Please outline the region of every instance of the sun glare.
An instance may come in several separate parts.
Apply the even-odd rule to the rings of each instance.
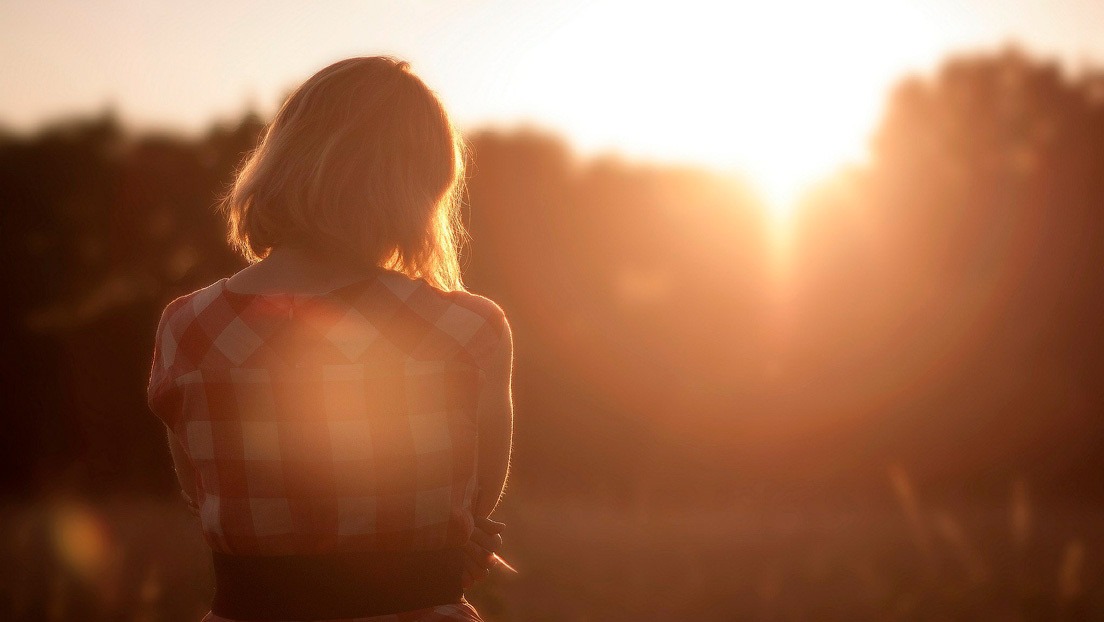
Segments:
[[[754,181],[778,224],[788,221],[802,192],[846,162],[863,159],[868,135],[879,115],[889,86],[921,59],[936,58],[939,48],[929,21],[903,0],[843,0],[837,3],[783,1],[771,3],[673,4],[662,10],[642,9],[638,3],[610,2],[587,6],[528,51],[521,62],[529,69],[518,79],[534,81],[517,88],[542,88],[547,93],[539,117],[552,120],[588,152],[612,149],[648,159],[691,162],[743,172]]]

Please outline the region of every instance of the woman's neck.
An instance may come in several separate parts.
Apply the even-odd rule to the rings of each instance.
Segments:
[[[364,276],[363,270],[302,246],[283,245],[273,248],[265,258],[233,275],[227,282],[232,290],[243,293],[259,293],[286,292],[308,294],[323,293],[352,282]]]

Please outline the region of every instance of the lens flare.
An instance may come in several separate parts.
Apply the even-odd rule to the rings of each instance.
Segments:
[[[52,527],[53,540],[60,560],[77,575],[87,581],[97,580],[111,564],[112,548],[110,533],[107,527],[97,514],[85,507],[77,504],[67,504],[58,508],[53,514]]]

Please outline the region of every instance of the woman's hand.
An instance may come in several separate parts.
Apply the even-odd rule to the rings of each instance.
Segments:
[[[486,518],[475,517],[475,528],[469,541],[464,545],[465,559],[465,567],[463,577],[463,588],[467,589],[479,581],[486,579],[489,575],[491,570],[497,563],[492,554],[500,553],[503,543],[501,533],[506,524]]]
[[[194,516],[198,518],[200,517],[200,509],[198,504],[188,493],[181,489],[180,494],[184,501],[190,513]]]

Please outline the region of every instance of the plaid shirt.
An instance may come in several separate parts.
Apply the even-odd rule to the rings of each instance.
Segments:
[[[446,292],[391,270],[379,270],[365,279],[320,295],[244,294],[227,290],[226,279],[172,301],[164,311],[157,332],[148,396],[151,409],[180,440],[197,475],[199,515],[205,539],[212,549],[231,554],[308,554],[339,550],[431,550],[464,545],[474,529],[472,510],[476,488],[476,407],[483,374],[506,329],[506,315],[492,300],[465,292]]]

